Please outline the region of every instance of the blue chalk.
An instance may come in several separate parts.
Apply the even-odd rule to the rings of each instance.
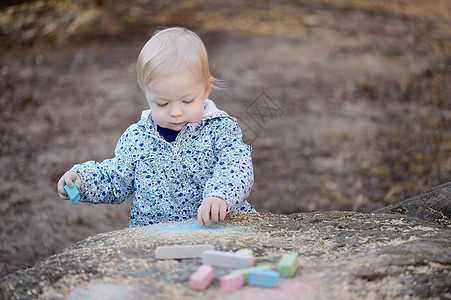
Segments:
[[[164,235],[173,234],[186,235],[186,233],[190,233],[211,232],[213,231],[218,232],[225,232],[229,233],[234,232],[239,233],[245,231],[244,229],[237,226],[238,225],[230,224],[220,223],[216,225],[199,225],[197,219],[192,221],[174,222],[161,223],[149,226],[142,227],[145,233],[150,234],[159,234]]]
[[[72,188],[67,185],[68,184],[64,185],[64,188],[66,192],[67,193],[69,198],[72,203],[72,204],[76,204],[80,199],[79,191],[78,190],[74,182]]]
[[[280,274],[278,272],[269,270],[263,270],[259,269],[261,270],[256,270],[249,273],[248,276],[248,284],[251,285],[264,287],[273,288],[277,286],[279,282],[280,278]]]

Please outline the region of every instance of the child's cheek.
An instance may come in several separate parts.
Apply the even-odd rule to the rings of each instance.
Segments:
[[[153,119],[157,125],[162,126],[162,120],[160,119],[161,115],[162,114],[158,111],[159,110],[154,108],[154,109],[151,110],[151,114]]]
[[[192,121],[194,122],[200,122],[202,120],[204,113],[204,111],[203,106],[201,110],[200,108],[196,114],[195,118],[196,119]]]

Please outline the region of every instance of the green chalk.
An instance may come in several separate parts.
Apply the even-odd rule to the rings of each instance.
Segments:
[[[298,254],[296,253],[293,253],[289,254],[285,254],[280,260],[278,266],[278,270],[280,273],[282,277],[291,277],[295,274],[298,267]]]
[[[248,274],[253,271],[260,270],[271,270],[271,265],[261,265],[259,266],[253,267],[236,270],[233,271],[229,274],[242,274],[245,279],[245,284],[247,284],[248,280]]]

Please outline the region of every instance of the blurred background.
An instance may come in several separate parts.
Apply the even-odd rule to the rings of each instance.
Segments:
[[[117,140],[129,125],[139,120],[140,112],[148,107],[136,83],[135,64],[140,50],[154,30],[162,26],[184,26],[197,32],[206,43],[213,75],[228,83],[227,90],[212,95],[219,108],[238,118],[246,141],[253,147],[255,184],[249,200],[259,212],[288,213],[333,210],[369,212],[404,199],[451,180],[451,0],[352,0],[196,1],[106,0],[0,1],[0,277],[33,264],[92,234],[127,227],[131,201],[118,206],[106,205],[72,204],[59,198],[56,192],[57,179],[75,163],[112,157]]]

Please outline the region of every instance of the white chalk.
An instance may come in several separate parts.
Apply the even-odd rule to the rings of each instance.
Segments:
[[[242,254],[238,254],[230,252],[211,250],[202,253],[202,264],[208,264],[213,266],[231,268],[245,268],[253,266],[255,262],[254,256]]]
[[[204,290],[210,285],[213,280],[214,276],[214,270],[212,266],[208,265],[201,265],[194,273],[193,272],[189,278],[189,282],[191,287],[195,289],[200,291]]]
[[[156,247],[155,251],[155,255],[156,259],[175,259],[196,258],[200,258],[203,252],[210,250],[214,250],[214,246],[210,244],[198,244],[196,245],[180,245],[160,246]]]

